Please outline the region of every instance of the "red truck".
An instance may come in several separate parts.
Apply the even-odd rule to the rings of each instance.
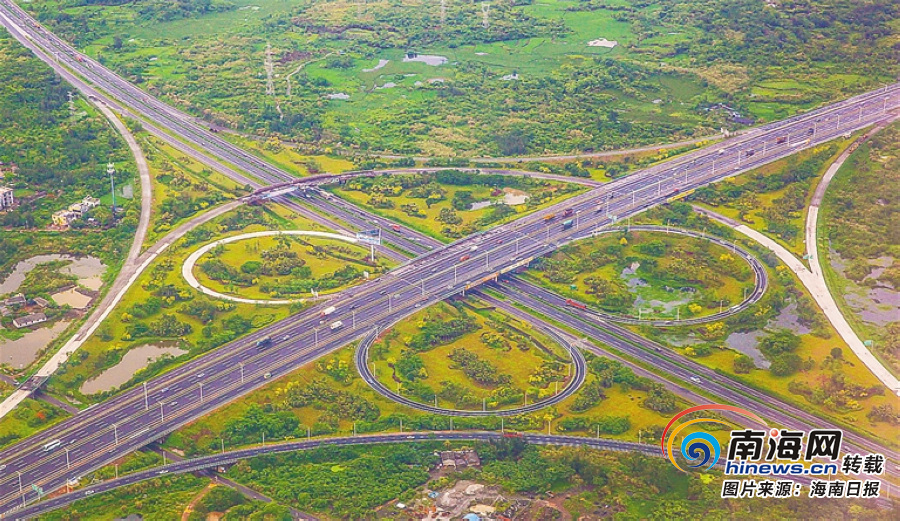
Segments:
[[[503,433],[503,437],[508,438],[522,438],[523,434],[519,432],[508,432],[508,431]]]
[[[391,229],[395,231],[395,232],[399,232],[402,231],[402,227],[396,224],[392,224],[394,225],[391,225]]]
[[[574,214],[574,210],[571,208],[567,209],[566,209],[563,214],[563,218],[572,216]]]
[[[566,304],[583,310],[586,309],[586,305],[584,304],[571,299],[566,299]]]

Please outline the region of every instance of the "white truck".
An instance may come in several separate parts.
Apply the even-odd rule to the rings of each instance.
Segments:
[[[335,311],[336,311],[336,307],[334,306],[330,306],[321,311],[320,315],[321,317],[325,317],[331,314]]]
[[[343,322],[339,320],[331,324],[330,327],[331,331],[336,330],[342,327],[343,326]]]

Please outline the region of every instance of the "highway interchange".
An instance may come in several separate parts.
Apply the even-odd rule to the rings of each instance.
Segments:
[[[82,476],[267,383],[266,374],[280,376],[373,331],[380,331],[416,310],[448,297],[556,248],[561,244],[661,203],[674,195],[720,180],[880,121],[900,104],[900,85],[896,84],[782,122],[766,125],[744,135],[636,173],[519,220],[445,246],[435,247],[410,263],[331,302],[339,310],[324,323],[315,308],[268,327],[192,361],[137,388],[125,392],[0,453],[0,464],[7,466],[0,482],[0,510],[7,512],[36,498],[32,484],[49,491],[63,487],[67,479]],[[60,63],[100,88],[94,95],[156,127],[151,131],[232,178],[254,187],[283,182],[293,177],[197,126],[191,118],[153,99],[33,24],[10,0],[0,0],[0,19],[13,35],[41,56]],[[700,368],[685,369],[686,361],[676,364],[641,348],[639,354],[661,364],[668,361],[673,374],[703,374],[705,390],[732,403],[750,402],[750,390]],[[772,400],[759,392],[748,405],[772,422],[821,426],[825,422],[798,409],[786,414],[767,404]],[[563,230],[558,219],[546,218],[566,208],[576,213],[577,226]],[[845,438],[860,447],[875,447],[897,461],[897,455],[859,436]],[[275,339],[274,345],[259,351],[255,342],[268,336]],[[44,451],[41,446],[58,439],[61,447]],[[341,320],[345,326],[331,331],[327,322]],[[596,328],[598,341],[612,335]],[[70,73],[69,77],[86,88],[92,88]]]

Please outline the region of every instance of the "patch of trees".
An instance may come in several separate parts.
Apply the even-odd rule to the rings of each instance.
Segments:
[[[630,419],[626,416],[601,416],[592,418],[582,417],[570,417],[561,419],[558,423],[558,429],[563,432],[571,432],[575,431],[591,433],[595,434],[599,432],[600,434],[617,435],[627,432],[631,427]]]
[[[174,314],[164,314],[158,319],[148,323],[139,322],[128,325],[123,339],[130,340],[146,337],[175,338],[181,337],[190,334],[193,330],[192,326],[187,323],[179,321]]]
[[[411,349],[417,351],[425,351],[441,345],[447,344],[464,335],[479,329],[480,327],[475,319],[464,314],[457,317],[444,320],[435,320],[426,322],[419,332],[412,337],[406,345]]]
[[[467,376],[479,383],[486,385],[495,385],[506,384],[510,382],[512,376],[505,374],[501,374],[495,366],[489,362],[480,358],[477,354],[464,348],[456,348],[447,356],[460,367]]]
[[[335,389],[323,379],[317,379],[305,386],[291,386],[286,393],[285,403],[291,407],[311,406],[320,410],[324,410],[336,419],[375,421],[380,415],[380,410],[375,404],[365,398],[350,392]],[[330,432],[337,428],[337,422],[333,421],[330,426],[333,428]],[[324,421],[320,417],[320,422]]]
[[[571,407],[572,412],[583,412],[593,407],[606,398],[604,387],[599,380],[594,380],[581,387]]]

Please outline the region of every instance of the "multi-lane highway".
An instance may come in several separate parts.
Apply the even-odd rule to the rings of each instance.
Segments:
[[[796,148],[814,145],[884,118],[887,108],[894,109],[900,102],[900,86],[896,85],[778,124],[770,125],[752,134],[637,173],[574,198],[563,204],[434,250],[391,273],[359,287],[333,303],[339,310],[320,323],[315,310],[295,316],[226,346],[84,412],[0,453],[0,465],[8,465],[0,482],[0,506],[5,510],[35,497],[31,483],[50,490],[63,486],[65,480],[91,471],[266,383],[265,374],[280,375],[361,337],[365,332],[391,324],[422,306],[435,302],[478,282],[493,279],[498,273],[550,251],[572,238],[664,201],[672,194],[701,186],[792,153]],[[565,230],[557,213],[570,208],[576,222]],[[275,344],[258,351],[256,341],[271,336]],[[332,330],[329,325],[339,320],[343,325]]]

